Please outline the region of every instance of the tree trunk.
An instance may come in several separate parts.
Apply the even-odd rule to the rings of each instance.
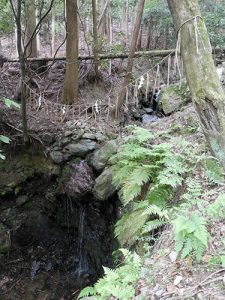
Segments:
[[[125,16],[126,22],[126,43],[128,46],[129,38],[129,0],[124,0],[126,1],[125,4],[125,12],[126,18]]]
[[[136,51],[140,51],[142,47],[142,27],[141,27],[139,32],[137,44]]]
[[[20,62],[21,78],[21,113],[22,119],[23,139],[26,145],[29,141],[27,125],[26,100],[26,91],[25,93],[26,85],[25,87],[26,74],[25,53],[23,52],[22,45],[22,36],[21,19],[22,9],[21,11],[22,0],[17,0],[17,13],[16,17],[17,37],[17,48]]]
[[[78,54],[79,36],[78,21],[77,0],[66,0],[66,15],[67,19],[66,26],[67,33],[66,52],[66,76],[63,97],[63,102],[66,104],[71,104],[78,101]]]
[[[51,55],[53,56],[55,52],[55,44],[56,30],[56,26],[55,11],[55,7],[52,8],[51,17]]]
[[[93,24],[93,44],[94,42],[93,49],[93,53],[94,59],[93,59],[95,74],[97,80],[99,77],[99,66],[98,51],[99,47],[98,42],[97,22],[97,13],[96,4],[96,0],[92,0],[92,6]]]
[[[212,152],[222,164],[225,170],[225,95],[223,90],[215,68],[211,52],[211,47],[205,24],[200,15],[199,5],[197,0],[167,0],[174,22],[175,28],[179,32],[181,39],[181,52],[184,64],[187,80],[191,93],[193,102],[197,111],[203,132]]]
[[[31,42],[29,42],[34,32],[36,27],[36,13],[35,0],[28,0],[30,1],[26,1],[25,8],[26,25],[25,36],[25,46],[29,43],[29,44],[26,50],[26,56],[29,57],[37,57],[37,36],[35,36],[33,37]]]
[[[139,0],[137,5],[137,9],[136,20],[134,26],[133,32],[128,60],[127,68],[125,77],[119,94],[117,100],[116,98],[116,102],[115,106],[112,111],[112,115],[116,117],[117,119],[119,110],[120,109],[124,101],[126,93],[126,87],[129,83],[131,81],[132,77],[133,60],[135,52],[137,42],[141,24],[144,6],[145,0]]]
[[[151,20],[148,24],[147,33],[146,48],[146,50],[149,50],[150,48],[151,39],[152,35],[152,25]]]
[[[97,27],[98,30],[100,30],[101,26],[106,18],[107,9],[111,1],[112,0],[106,0],[105,5],[102,11]]]

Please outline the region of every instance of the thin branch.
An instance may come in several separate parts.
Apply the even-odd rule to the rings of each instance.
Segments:
[[[18,20],[16,12],[14,6],[12,2],[12,0],[10,0],[10,3],[13,13],[16,23],[17,23],[17,19]]]

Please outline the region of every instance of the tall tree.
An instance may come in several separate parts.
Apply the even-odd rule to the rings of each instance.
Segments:
[[[186,74],[188,84],[192,95],[192,99],[199,117],[203,132],[212,152],[219,160],[225,169],[225,95],[215,68],[211,52],[211,47],[205,24],[201,16],[198,0],[167,0],[173,19],[176,30],[181,41],[181,52]]]
[[[35,0],[29,0],[25,2],[25,17],[26,21],[25,40],[25,45],[29,43],[29,44],[27,48],[27,56],[30,57],[37,57],[37,35],[33,36],[32,40],[30,41],[31,38],[34,31],[35,31],[36,25],[36,11]]]
[[[136,20],[134,24],[133,32],[132,37],[130,49],[128,59],[126,74],[120,91],[114,107],[112,111],[112,115],[116,117],[118,117],[118,113],[124,101],[126,93],[126,86],[128,85],[132,78],[133,60],[136,48],[139,33],[141,25],[142,17],[144,8],[145,0],[138,0],[137,9]]]
[[[96,0],[92,0],[92,6],[93,24],[93,44],[94,60],[93,58],[95,73],[96,79],[100,78],[99,77],[99,68],[98,55],[99,45],[98,40],[97,17],[97,11]]]
[[[26,85],[28,85],[27,75],[26,62],[27,56],[29,56],[28,49],[30,45],[36,36],[40,28],[43,21],[51,10],[54,2],[54,0],[51,0],[48,8],[45,13],[41,16],[39,21],[33,29],[33,31],[23,47],[22,42],[22,6],[25,2],[22,0],[16,0],[14,5],[14,0],[9,0],[9,1],[14,18],[16,25],[16,31],[17,49],[20,63],[21,79],[19,91],[21,103],[21,113],[22,119],[23,137],[25,144],[29,142],[28,129],[27,123],[26,100]]]
[[[79,34],[78,11],[78,0],[66,0],[66,30],[67,34],[66,49],[66,74],[64,90],[63,95],[63,102],[66,104],[71,104],[78,101],[78,60],[79,48],[78,50],[79,44]]]
[[[16,25],[17,33],[17,49],[20,63],[21,79],[20,90],[21,110],[22,121],[23,137],[24,142],[26,145],[29,141],[27,123],[26,102],[26,92],[25,94],[26,86],[26,60],[25,51],[23,51],[22,42],[22,25],[21,21],[22,13],[22,0],[17,0],[15,8],[12,0],[10,0],[10,2],[11,8],[13,12]]]

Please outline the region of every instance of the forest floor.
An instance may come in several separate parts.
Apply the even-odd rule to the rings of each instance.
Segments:
[[[223,218],[219,220],[210,220],[208,230],[210,234],[209,244],[207,250],[200,263],[196,263],[194,259],[190,256],[186,259],[182,259],[178,257],[175,251],[175,244],[172,227],[167,225],[163,230],[161,235],[156,243],[153,247],[151,254],[145,257],[142,272],[142,277],[137,286],[137,292],[138,296],[134,299],[168,299],[172,300],[179,299],[211,299],[220,300],[225,299],[225,268],[222,266],[220,258],[225,254],[225,226]],[[191,103],[180,111],[166,118],[160,120],[148,126],[149,130],[154,130],[154,132],[169,132],[170,135],[182,137],[197,148],[201,145],[205,148],[205,141],[200,129],[196,113]],[[224,193],[225,189],[224,183],[220,184],[209,184],[202,173],[192,175],[198,177],[203,188],[201,200],[207,208],[208,204],[213,203],[218,196]],[[158,140],[165,141],[164,136]]]
[[[225,255],[225,225],[221,220],[209,225],[210,234],[209,247],[200,264],[196,264],[191,258],[182,260],[176,257],[174,242],[170,227],[165,227],[150,256],[145,257],[142,270],[142,276],[137,285],[137,299],[204,299],[225,299],[225,270],[218,261],[218,255]],[[124,122],[112,120],[108,111],[108,105],[111,100],[112,90],[107,78],[99,85],[89,83],[82,88],[80,96],[87,96],[81,106],[76,106],[72,111],[64,111],[64,107],[59,102],[60,95],[56,96],[55,87],[59,87],[64,71],[58,64],[43,84],[40,79],[37,84],[41,85],[41,89],[47,95],[53,93],[51,97],[57,99],[56,104],[46,99],[42,101],[35,97],[31,98],[35,91],[29,93],[31,100],[28,104],[28,126],[32,141],[39,143],[44,143],[49,140],[49,136],[58,136],[61,132],[66,130],[69,122],[75,122],[78,128],[83,128],[87,131],[109,132],[115,135],[121,134],[124,130]],[[190,103],[180,111],[175,113],[170,116],[161,118],[149,125],[144,125],[140,122],[129,119],[126,125],[136,124],[155,132],[164,132],[176,136],[182,136],[197,147],[205,144],[203,136],[199,128],[196,115],[193,107]],[[0,103],[0,115],[2,134],[9,136],[12,141],[18,142],[21,138],[21,122],[19,110],[13,109],[9,111]],[[208,185],[201,176],[202,184],[206,192],[208,191],[208,196],[202,199],[210,203],[225,190],[225,185]],[[4,87],[7,97],[12,98],[12,93],[18,80],[18,75],[14,67],[10,67],[7,72],[15,74],[14,81],[9,82],[10,88]],[[7,278],[0,278],[0,287],[4,285]],[[158,142],[164,141],[165,137],[161,135]],[[114,86],[121,80],[114,78]],[[20,282],[14,282],[12,285],[20,286]],[[3,84],[0,89],[4,95]],[[2,78],[5,83],[6,77]],[[5,291],[10,294],[10,290]]]

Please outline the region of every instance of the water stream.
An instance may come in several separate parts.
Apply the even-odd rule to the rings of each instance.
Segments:
[[[79,239],[78,246],[79,260],[79,264],[77,274],[78,272],[78,278],[85,270],[86,272],[88,268],[87,264],[86,255],[84,247],[84,229],[85,213],[85,209],[86,208],[82,207],[80,209],[79,229],[79,233],[78,237]]]

